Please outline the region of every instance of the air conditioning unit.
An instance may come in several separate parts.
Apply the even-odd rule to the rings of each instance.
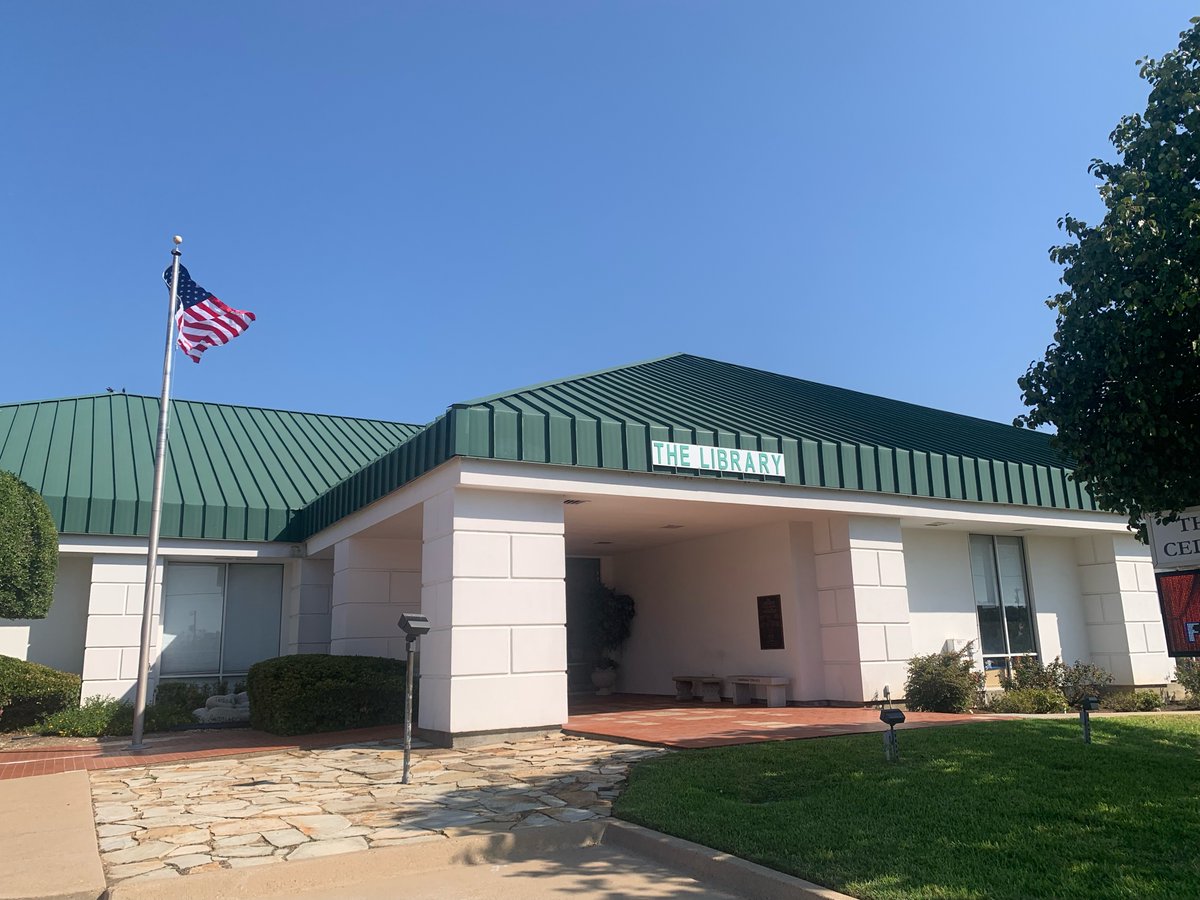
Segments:
[[[959,638],[948,638],[944,641],[943,648],[943,652],[949,654],[958,653],[965,649],[968,644],[971,643],[971,639]]]

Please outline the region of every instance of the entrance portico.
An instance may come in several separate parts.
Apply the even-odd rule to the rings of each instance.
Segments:
[[[1037,600],[1042,652],[1090,646],[1084,585],[1101,584],[1095,541],[1111,543],[1120,528],[1101,514],[945,503],[934,509],[906,498],[857,496],[763,484],[727,484],[674,475],[580,472],[499,461],[462,459],[448,462],[425,477],[339,523],[339,534],[314,536],[308,553],[333,553],[335,564],[331,651],[401,655],[403,645],[394,623],[405,610],[429,615],[433,629],[422,641],[419,728],[440,743],[466,742],[481,736],[558,728],[567,720],[566,559],[594,559],[604,582],[637,601],[633,633],[621,659],[618,691],[667,696],[680,672],[720,676],[757,675],[787,678],[790,704],[850,705],[902,696],[908,658],[979,638],[967,537],[974,532],[1020,534],[1029,560],[1028,589]],[[779,597],[782,646],[763,646],[756,599]],[[351,629],[375,629],[375,639],[352,635]],[[1114,555],[1112,578],[1137,578],[1119,573]]]

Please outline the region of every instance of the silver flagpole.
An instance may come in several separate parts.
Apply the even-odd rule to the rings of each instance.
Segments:
[[[174,339],[175,315],[178,293],[180,251],[178,247],[183,241],[177,234],[173,239],[175,246],[172,250],[173,262],[166,346],[164,354],[163,372],[153,486],[145,587],[139,655],[138,675],[134,713],[131,749],[142,749],[148,688],[150,648],[152,633],[154,593],[161,520],[163,483],[169,419],[169,397]]]

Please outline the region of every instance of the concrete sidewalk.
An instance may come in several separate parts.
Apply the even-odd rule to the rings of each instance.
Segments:
[[[687,898],[778,900],[852,900],[847,896],[704,847],[620,821],[603,820],[484,835],[472,835],[416,845],[397,846],[279,865],[198,873],[165,884],[155,881],[122,881],[111,890],[108,900],[155,900],[168,891],[173,900],[212,900],[305,898],[312,900],[387,900],[402,895],[408,900],[438,900],[448,897],[488,900],[533,900],[575,894],[586,897]]]
[[[3,873],[0,879],[0,900],[96,900],[104,894],[106,885],[98,851],[89,779],[86,772],[79,771],[0,782],[0,845],[3,861]]]
[[[224,869],[171,877],[169,886],[156,879],[121,881],[108,888],[101,867],[87,773],[72,772],[0,782],[0,843],[4,861],[0,900],[156,900],[168,892],[174,900],[215,900],[219,898],[308,898],[389,900],[400,892],[411,900],[433,900],[448,896],[486,900],[525,900],[564,896],[664,898],[675,897],[850,900],[838,893],[714,850],[627,823],[606,819],[487,833],[444,832],[431,840],[258,867]]]

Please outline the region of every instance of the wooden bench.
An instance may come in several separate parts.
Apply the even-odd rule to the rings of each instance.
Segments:
[[[672,677],[675,683],[676,699],[681,701],[693,699],[699,695],[705,703],[719,703],[721,699],[720,692],[723,679],[717,676],[677,675]]]
[[[736,705],[749,705],[752,701],[754,690],[757,686],[764,688],[768,707],[783,707],[787,705],[787,690],[791,680],[785,677],[769,676],[744,676],[732,676],[728,679],[734,688],[734,701]]]

